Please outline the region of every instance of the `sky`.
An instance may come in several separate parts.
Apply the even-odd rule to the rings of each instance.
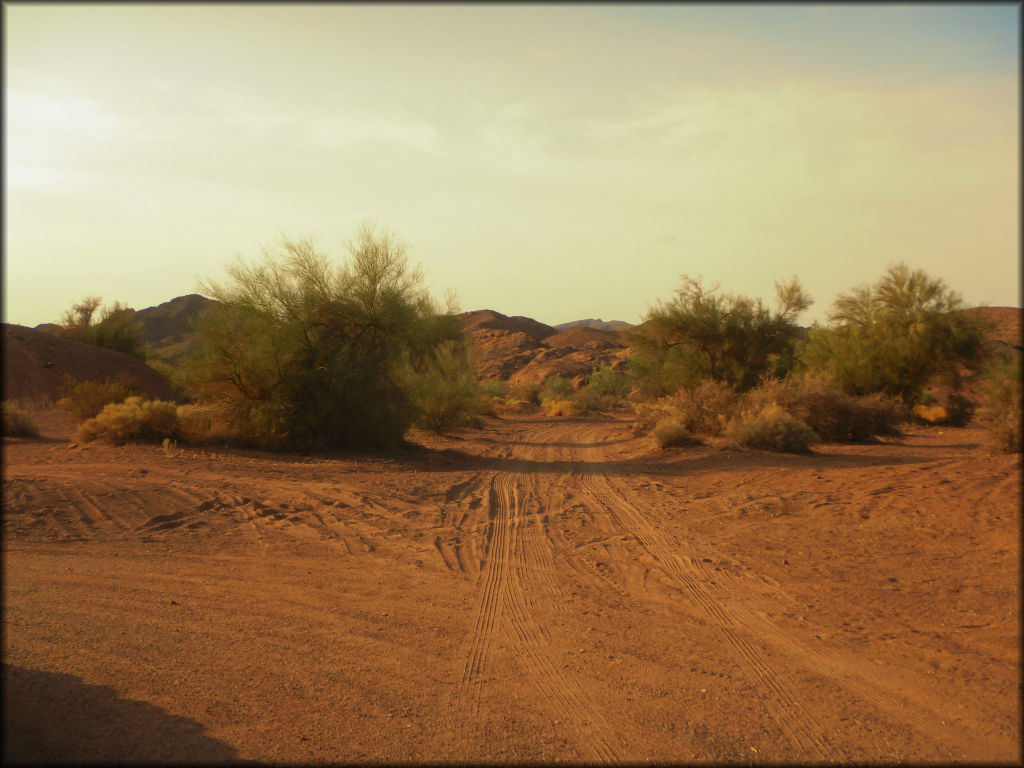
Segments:
[[[670,299],[685,273],[729,292],[774,301],[774,282],[797,276],[816,302],[799,322],[824,322],[836,295],[875,281],[896,261],[943,279],[971,305],[1020,306],[1020,8],[1017,4],[862,5],[658,5],[40,4],[4,3],[4,321],[30,326],[57,321],[71,305],[92,294],[140,309],[199,291],[200,280],[222,280],[235,256],[254,261],[283,238],[308,238],[339,264],[362,221],[373,221],[405,242],[436,296],[454,290],[462,310],[490,309],[554,324],[585,318],[638,322],[657,301]]]

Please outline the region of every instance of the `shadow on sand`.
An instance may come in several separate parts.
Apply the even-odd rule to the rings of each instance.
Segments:
[[[217,763],[240,762],[235,748],[204,735],[204,726],[192,720],[172,715],[149,703],[121,698],[111,688],[87,684],[75,676],[28,669],[3,663],[3,764],[170,763]]]

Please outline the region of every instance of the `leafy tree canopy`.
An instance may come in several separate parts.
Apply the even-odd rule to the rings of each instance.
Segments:
[[[141,359],[145,359],[145,347],[134,317],[134,311],[118,302],[101,310],[102,302],[101,297],[89,296],[66,311],[62,317],[59,333],[65,338],[121,352]]]
[[[261,445],[327,447],[397,443],[417,415],[410,378],[429,368],[436,374],[436,351],[445,340],[464,343],[457,317],[442,313],[423,286],[422,270],[408,263],[405,246],[392,235],[366,222],[348,246],[350,259],[336,269],[310,240],[283,240],[276,250],[264,249],[262,261],[251,265],[239,259],[227,269],[229,281],[203,283],[201,289],[221,304],[198,324],[198,345],[189,366],[191,381],[202,390],[228,402],[244,435]]]
[[[674,299],[660,303],[650,310],[644,322],[629,333],[637,351],[629,366],[649,395],[668,394],[683,386],[693,386],[702,380],[709,379],[726,382],[739,389],[748,389],[787,358],[799,333],[796,318],[813,303],[796,278],[776,284],[776,310],[766,307],[761,300],[733,294],[719,294],[717,285],[708,289],[698,280],[685,275]]]
[[[884,393],[909,402],[916,398],[931,378],[940,376],[957,386],[960,366],[975,366],[984,359],[986,323],[965,313],[962,298],[941,280],[899,263],[889,267],[875,284],[856,288],[836,299],[829,315],[830,327],[813,327],[800,357],[804,368],[829,372],[850,394]]]

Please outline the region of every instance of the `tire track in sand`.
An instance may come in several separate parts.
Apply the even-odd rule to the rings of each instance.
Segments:
[[[544,549],[544,537],[540,531],[528,529],[533,522],[524,514],[530,495],[530,477],[521,474],[497,473],[492,476],[489,491],[489,520],[484,530],[485,552],[474,610],[474,625],[460,685],[460,701],[468,701],[470,721],[478,728],[484,674],[490,650],[496,638],[505,637],[513,655],[560,719],[570,724],[577,732],[586,757],[604,762],[616,762],[618,758],[608,724],[581,690],[556,667],[546,650],[549,638],[545,629],[531,617],[529,609],[534,601],[524,586],[528,575],[537,575],[548,589],[555,590],[551,577],[551,554]]]
[[[601,506],[640,542],[641,546],[659,563],[663,571],[686,591],[711,620],[715,628],[725,640],[749,678],[762,693],[762,699],[789,739],[807,754],[822,759],[839,761],[845,756],[834,748],[822,734],[824,729],[796,698],[787,683],[761,652],[741,632],[741,628],[709,588],[707,582],[693,573],[659,532],[645,520],[642,514],[614,490],[605,474],[580,475],[581,486],[589,492],[595,502]]]
[[[878,673],[852,650],[817,648],[795,638],[757,610],[758,595],[750,588],[751,575],[743,575],[723,578],[721,574],[712,575],[698,556],[683,544],[672,544],[672,557],[677,565],[687,569],[693,577],[703,581],[707,595],[726,607],[735,625],[743,628],[799,661],[806,668],[826,678],[895,718],[896,722],[908,724],[938,743],[948,743],[958,739],[962,744],[970,744],[973,735],[964,731],[957,734],[958,728],[950,724],[950,717],[908,705],[898,692],[898,684],[879,677]],[[645,520],[639,512],[642,504],[629,489],[602,475],[606,496],[632,510],[638,520]],[[656,529],[645,521],[646,527],[655,535]],[[937,722],[948,723],[943,728]]]

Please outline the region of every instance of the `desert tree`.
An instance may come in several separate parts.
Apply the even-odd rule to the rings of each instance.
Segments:
[[[65,338],[113,350],[145,360],[146,351],[134,315],[134,311],[118,302],[108,307],[102,307],[102,298],[97,296],[89,296],[73,306],[63,314],[59,327],[59,334]]]
[[[965,312],[962,298],[939,278],[931,277],[922,270],[912,270],[902,262],[890,266],[875,284],[858,287],[837,297],[828,316],[829,326],[813,326],[800,353],[800,365],[805,369],[828,372],[849,394],[883,393],[911,403],[931,379],[938,376],[954,387],[958,386],[961,367],[977,367],[985,358],[985,321]]]
[[[335,268],[310,240],[282,240],[275,249],[263,248],[263,260],[250,264],[239,258],[227,268],[227,282],[203,282],[200,290],[220,303],[198,322],[196,350],[187,364],[189,380],[203,393],[219,398],[234,416],[241,434],[257,444],[276,447],[335,447],[368,444],[397,444],[417,414],[410,381],[436,361],[435,350],[445,341],[461,342],[461,327],[454,315],[443,313],[424,288],[422,270],[409,264],[405,246],[392,234],[365,222],[348,245],[349,259]]]
[[[640,381],[642,392],[649,396],[665,395],[708,379],[727,383],[740,390],[751,388],[765,373],[774,373],[789,357],[800,332],[795,319],[813,303],[796,278],[776,284],[776,308],[772,310],[760,300],[729,293],[721,294],[717,285],[707,289],[700,280],[684,275],[673,300],[660,302],[650,310],[642,323],[627,334],[636,351],[629,363],[630,372]]]

